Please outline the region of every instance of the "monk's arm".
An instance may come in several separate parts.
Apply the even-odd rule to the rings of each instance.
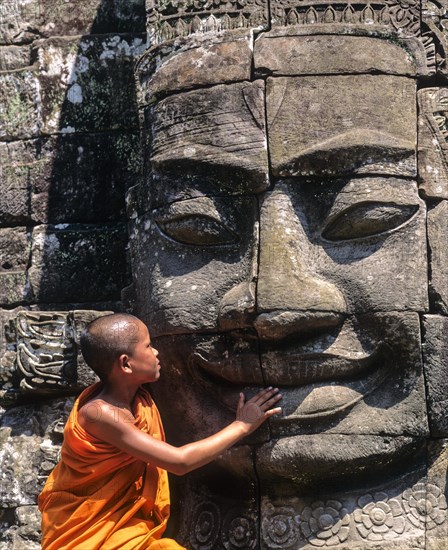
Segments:
[[[131,455],[143,461],[165,469],[177,475],[183,475],[212,461],[242,438],[252,432],[268,418],[274,414],[281,412],[279,408],[270,409],[281,397],[276,389],[268,389],[261,392],[245,403],[242,394],[239,401],[237,411],[237,419],[222,430],[202,440],[179,447],[175,447],[165,442],[160,441],[140,430],[132,424],[123,412],[113,412],[108,409],[103,409],[101,415],[95,414],[95,418],[85,418],[83,423],[88,431],[94,436],[111,444]]]

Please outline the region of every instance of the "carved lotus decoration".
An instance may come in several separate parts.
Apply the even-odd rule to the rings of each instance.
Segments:
[[[358,531],[363,538],[372,541],[379,541],[387,539],[395,538],[404,532],[405,526],[405,520],[402,509],[399,502],[395,499],[389,499],[385,493],[376,493],[373,495],[368,494],[358,499],[358,504],[360,508],[355,510],[353,515],[355,520]]]
[[[446,521],[446,517],[447,505],[445,497],[441,490],[436,486],[428,483],[417,483],[414,487],[406,490],[403,494],[403,504],[409,520],[415,527],[424,528],[430,530]]]
[[[349,532],[349,518],[348,511],[343,507],[341,503],[335,500],[330,500],[325,503],[320,501],[314,502],[311,507],[307,507],[303,510],[301,518],[301,529],[304,535],[310,543],[314,546],[322,547],[327,546],[336,546],[347,539]]]

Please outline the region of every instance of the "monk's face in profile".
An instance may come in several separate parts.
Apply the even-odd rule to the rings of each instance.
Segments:
[[[144,323],[139,321],[134,323],[129,327],[132,331],[134,340],[133,344],[128,352],[128,362],[132,367],[132,372],[134,380],[142,384],[156,382],[160,377],[160,366],[157,349],[153,347],[153,343],[148,329]]]
[[[149,109],[152,138],[150,187],[151,205],[132,222],[131,238],[138,300],[143,305],[139,313],[152,328],[165,372],[158,388],[163,415],[169,419],[185,418],[182,440],[206,436],[232,418],[239,392],[253,393],[265,385],[279,386],[283,396],[283,416],[272,418],[269,427],[255,434],[255,459],[260,477],[293,479],[297,483],[350,471],[351,476],[369,464],[372,469],[403,458],[427,430],[420,350],[419,314],[427,309],[427,285],[425,203],[419,198],[416,180],[416,88],[413,79],[397,76],[318,76],[276,77],[175,94]]]

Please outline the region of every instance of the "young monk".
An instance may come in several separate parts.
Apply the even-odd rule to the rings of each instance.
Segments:
[[[268,418],[282,410],[273,407],[281,398],[277,388],[267,388],[246,402],[242,393],[237,406],[236,420],[219,432],[205,439],[177,448],[166,443],[159,413],[149,393],[141,385],[157,381],[161,375],[157,349],[153,348],[147,327],[136,317],[125,314],[114,314],[98,318],[88,325],[81,336],[81,350],[86,361],[99,377],[101,381],[83,391],[75,403],[65,428],[60,461],[51,474],[39,498],[39,508],[42,513],[42,550],[163,550],[183,550],[173,539],[162,538],[169,515],[169,495],[167,472],[182,475],[211,462],[232,445],[255,430]]]

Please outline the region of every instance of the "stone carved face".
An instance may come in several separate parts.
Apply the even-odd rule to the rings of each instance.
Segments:
[[[148,197],[131,223],[133,268],[140,314],[149,325],[162,359],[162,380],[158,388],[160,407],[168,420],[182,418],[183,430],[176,430],[180,442],[203,437],[231,420],[240,390],[250,395],[266,384],[280,386],[283,396],[283,415],[273,419],[253,436],[255,463],[261,479],[287,479],[300,484],[386,465],[415,449],[416,441],[428,434],[420,352],[421,343],[419,313],[427,311],[426,208],[418,193],[416,179],[416,84],[411,78],[392,75],[329,75],[321,76],[276,76],[176,93],[145,110],[152,168],[146,190]]]

